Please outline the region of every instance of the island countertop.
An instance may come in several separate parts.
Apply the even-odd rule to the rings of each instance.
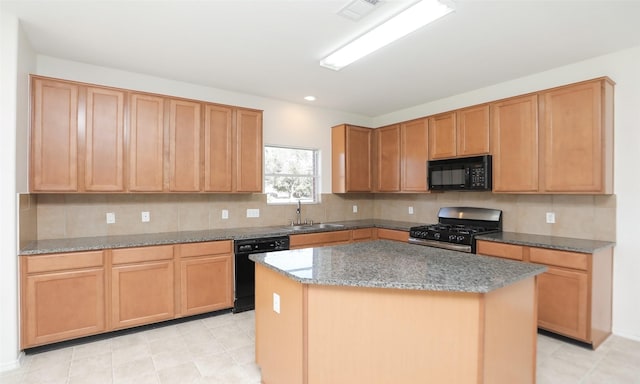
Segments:
[[[305,284],[440,291],[479,293],[486,293],[547,271],[545,266],[441,249],[385,240],[378,240],[337,246],[291,250],[250,255],[250,259],[295,281]]]

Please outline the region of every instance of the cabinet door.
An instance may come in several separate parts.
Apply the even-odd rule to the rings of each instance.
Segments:
[[[116,329],[151,323],[174,318],[174,260],[163,261],[134,264],[117,265],[112,268],[112,327]]]
[[[233,289],[232,254],[207,257],[184,259],[180,261],[181,275],[181,314],[185,316],[213,311],[221,309],[233,307]]]
[[[372,138],[372,129],[350,126],[346,126],[345,162],[346,168],[346,192],[370,192],[372,189],[372,174],[371,170],[372,158],[372,150],[371,146]]]
[[[48,191],[53,192],[65,192],[78,191],[78,171],[77,162],[78,150],[77,146],[78,124],[77,119],[79,86],[71,83],[40,79],[33,79],[33,102],[31,149],[31,190],[38,192]]]
[[[104,270],[100,268],[75,271],[63,271],[52,273],[30,275],[26,277],[24,305],[23,313],[26,313],[26,318],[22,320],[25,334],[23,347],[27,347],[95,334],[105,331],[105,311]]]
[[[201,104],[183,100],[169,100],[169,185],[170,191],[189,192],[196,192],[200,190],[201,119]]]
[[[457,156],[470,156],[475,155],[488,154],[490,150],[489,109],[489,105],[482,105],[463,109],[457,111]]]
[[[531,95],[507,100],[491,104],[491,111],[492,121],[491,130],[493,149],[493,192],[538,192],[538,112],[537,95]]]
[[[235,157],[236,161],[236,192],[262,192],[262,172],[263,168],[262,157],[263,150],[262,141],[262,113],[258,111],[242,109],[237,109],[236,114],[236,145],[235,149],[236,153]]]
[[[548,271],[538,276],[538,323],[539,327],[575,338],[588,341],[587,327],[588,311],[588,280],[586,272],[565,270],[549,267]]]
[[[429,155],[430,159],[447,158],[456,156],[456,141],[457,137],[456,132],[456,116],[455,112],[451,112],[431,117],[429,119],[429,136],[430,142]]]
[[[548,192],[602,192],[604,185],[603,171],[604,163],[604,147],[603,102],[602,81],[598,81],[564,87],[547,92],[542,95],[544,101],[542,110],[541,131],[544,161],[544,189]]]
[[[130,93],[130,110],[129,165],[129,190],[134,191],[147,192],[163,190],[163,159],[164,137],[164,102],[163,98],[142,94]]]
[[[86,96],[85,147],[84,189],[88,191],[124,191],[124,107],[125,93],[117,90],[95,87],[87,87]]]
[[[232,142],[233,112],[232,108],[214,105],[205,105],[204,134],[204,190],[210,192],[231,192],[233,187],[232,182],[233,173],[232,166]]]
[[[377,136],[378,155],[377,158],[378,164],[377,169],[378,173],[377,178],[377,190],[383,192],[394,192],[400,190],[400,157],[401,153],[400,144],[400,125],[393,125],[387,127],[379,128],[374,131]]]
[[[428,191],[427,178],[428,144],[428,118],[423,118],[401,124],[401,171],[402,190],[412,192],[424,192]]]

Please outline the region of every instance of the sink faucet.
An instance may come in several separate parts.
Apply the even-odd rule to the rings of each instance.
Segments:
[[[298,205],[296,209],[297,222],[296,223],[297,225],[301,225],[302,224],[301,217],[301,202],[299,198],[298,203]]]

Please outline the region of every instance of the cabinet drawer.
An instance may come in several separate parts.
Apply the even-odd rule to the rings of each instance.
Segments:
[[[228,254],[232,254],[232,241],[228,240],[223,241],[205,242],[198,243],[182,244],[178,245],[179,251],[179,255],[183,257],[202,256],[207,255]]]
[[[557,266],[583,270],[588,270],[588,255],[581,253],[554,250],[538,248],[530,248],[530,260],[531,262]]]
[[[90,252],[79,252],[48,255],[36,256],[22,256],[26,258],[26,273],[34,273],[75,269],[97,267],[103,267],[103,251],[92,251]]]
[[[373,228],[362,228],[360,229],[354,229],[352,232],[352,240],[355,241],[359,241],[370,240],[372,237]]]
[[[510,259],[522,261],[524,258],[524,247],[516,245],[499,243],[493,242],[481,241],[477,241],[477,254],[485,255]]]
[[[309,246],[319,246],[330,245],[334,243],[342,243],[342,244],[350,242],[351,238],[351,231],[345,230],[347,231],[337,231],[317,233],[292,235],[290,237],[290,248]]]
[[[169,245],[165,246],[159,246],[143,247],[120,249],[112,250],[112,264],[120,264],[140,262],[160,260],[164,260],[173,258],[173,246]]]
[[[381,228],[377,228],[377,238],[379,239],[396,240],[394,241],[408,242],[409,234],[407,231],[393,230]]]

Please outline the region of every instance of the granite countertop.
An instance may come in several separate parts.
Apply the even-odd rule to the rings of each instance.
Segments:
[[[18,252],[20,256],[109,249],[146,246],[226,240],[230,240],[298,234],[305,233],[334,231],[373,227],[408,231],[411,226],[421,225],[419,223],[385,220],[354,220],[348,221],[331,222],[334,224],[341,224],[341,228],[329,228],[307,227],[295,230],[284,225],[280,226],[235,228],[218,229],[195,231],[172,232],[149,234],[124,235],[42,240],[30,242]]]
[[[601,249],[615,246],[614,242],[601,241],[584,239],[539,235],[528,234],[512,232],[501,232],[477,236],[475,239],[510,244],[546,248],[551,249],[585,253],[593,253]]]
[[[372,241],[338,246],[292,250],[250,255],[250,259],[290,278],[295,281],[306,284],[438,291],[484,293],[503,287],[544,272],[548,268],[544,266],[429,247],[385,240]]]

